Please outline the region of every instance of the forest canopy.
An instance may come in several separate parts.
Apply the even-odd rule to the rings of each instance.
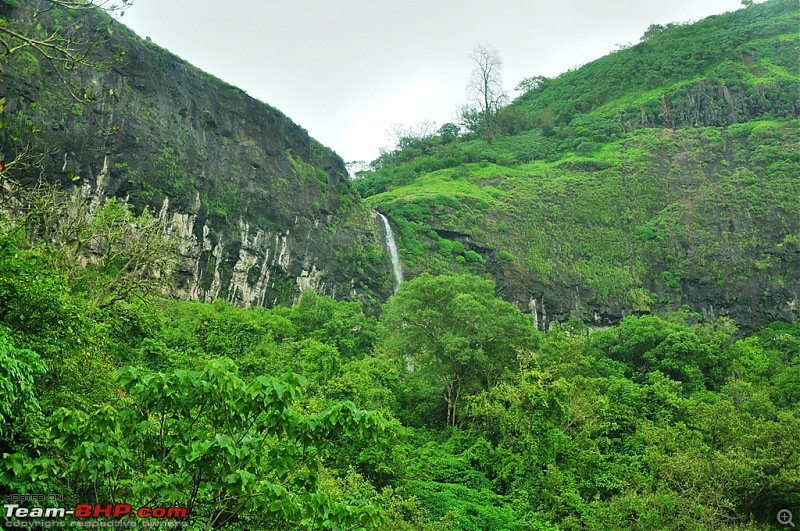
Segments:
[[[93,291],[87,276],[70,274],[70,255],[41,240],[28,240],[5,219],[0,248],[0,330],[3,485],[10,493],[62,493],[70,503],[187,504],[191,526],[233,529],[602,529],[757,528],[770,525],[779,509],[797,506],[800,489],[800,457],[795,449],[800,430],[800,325],[779,322],[744,338],[727,319],[705,320],[685,310],[665,317],[632,315],[616,326],[593,332],[575,318],[542,334],[520,310],[495,296],[493,282],[473,276],[421,276],[405,283],[378,315],[366,315],[359,303],[340,302],[308,291],[295,306],[266,309],[170,300],[146,294],[121,298],[110,305],[84,295]],[[111,273],[99,264],[91,267],[91,282],[106,283]]]

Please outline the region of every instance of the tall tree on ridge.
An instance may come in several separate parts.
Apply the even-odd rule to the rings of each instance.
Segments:
[[[483,134],[487,141],[491,142],[496,132],[496,116],[502,104],[506,99],[506,94],[503,88],[502,75],[503,61],[496,49],[490,45],[478,45],[471,53],[469,57],[473,64],[473,68],[467,86],[470,98],[476,106],[475,110],[479,114],[482,127]]]

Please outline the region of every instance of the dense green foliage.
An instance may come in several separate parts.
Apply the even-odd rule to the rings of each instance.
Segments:
[[[339,348],[347,356],[370,347],[376,323],[363,315],[358,303],[338,303],[308,295],[296,309],[274,313],[238,310],[222,305],[179,305],[162,301],[158,309],[142,284],[118,294],[109,286],[138,274],[134,266],[109,267],[103,257],[122,255],[126,244],[114,241],[96,227],[129,226],[131,212],[110,200],[84,226],[103,241],[99,257],[96,250],[73,253],[37,237],[29,241],[18,236],[38,226],[34,217],[3,220],[0,261],[0,356],[4,364],[0,373],[3,463],[2,484],[14,493],[60,493],[72,504],[90,500],[144,505],[149,501],[188,506],[193,524],[218,528],[230,525],[244,529],[374,526],[380,519],[379,504],[370,500],[351,500],[325,487],[324,460],[332,446],[348,441],[365,446],[387,427],[380,414],[359,409],[346,396],[336,399],[321,396],[317,386],[339,370]],[[112,300],[90,296],[102,289],[114,296]]]
[[[702,322],[692,313],[625,318],[619,326],[592,332],[576,318],[542,335],[517,308],[495,297],[493,283],[474,276],[422,276],[403,284],[378,318],[365,315],[357,303],[339,302],[307,292],[296,306],[266,309],[135,297],[104,306],[85,298],[85,281],[61,272],[51,244],[24,241],[5,229],[2,238],[0,328],[2,443],[4,488],[17,493],[63,493],[69,502],[187,504],[192,528],[261,529],[678,529],[759,528],[771,525],[779,509],[800,504],[800,457],[795,450],[800,424],[800,324],[777,323],[741,339],[728,320]]]
[[[514,362],[520,350],[529,349],[532,342],[530,325],[517,308],[494,297],[494,283],[473,276],[435,277],[424,274],[413,281],[413,289],[403,289],[386,305],[382,320],[387,329],[386,349],[397,359],[406,359],[426,388],[439,390],[443,386],[449,424],[456,425],[463,398],[479,390],[491,388],[506,368]],[[436,400],[417,394],[412,398],[416,402],[415,409],[440,402],[437,391]],[[427,411],[418,418],[425,418],[431,411]]]

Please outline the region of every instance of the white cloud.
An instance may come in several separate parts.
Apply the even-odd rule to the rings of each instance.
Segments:
[[[391,92],[376,102],[364,108],[347,121],[345,130],[340,132],[336,148],[350,160],[360,160],[369,161],[374,158],[380,147],[387,146],[390,142],[386,132],[395,124],[402,124],[408,126],[427,120],[437,121],[435,117],[450,105],[447,87],[442,83],[427,77],[420,77]]]

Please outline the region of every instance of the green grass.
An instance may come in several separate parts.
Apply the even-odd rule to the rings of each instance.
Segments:
[[[800,160],[791,146],[800,138],[797,121],[762,120],[725,128],[639,129],[613,142],[600,143],[590,158],[567,154],[555,162],[535,161],[511,168],[494,164],[476,163],[424,174],[411,183],[368,198],[367,203],[387,213],[399,227],[401,250],[412,271],[452,272],[467,267],[477,273],[502,269],[507,282],[527,284],[531,281],[551,286],[578,285],[589,291],[595,304],[620,303],[636,311],[652,310],[677,300],[686,283],[744,283],[755,269],[775,279],[786,278],[785,262],[767,258],[775,251],[786,257],[784,236],[800,229],[796,213],[798,209]],[[487,265],[458,260],[440,236],[442,229],[480,241]],[[748,230],[729,230],[744,224]]]

